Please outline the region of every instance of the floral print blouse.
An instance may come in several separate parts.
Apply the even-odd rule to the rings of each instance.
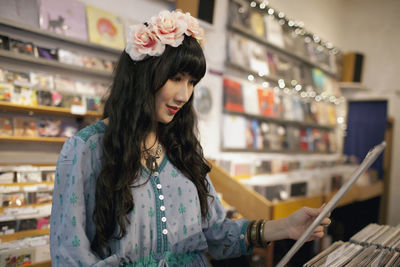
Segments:
[[[50,241],[52,265],[59,266],[210,266],[204,252],[208,252],[215,259],[235,257],[252,252],[251,248],[246,246],[244,236],[248,223],[246,219],[232,220],[226,218],[224,209],[208,177],[210,185],[209,192],[215,199],[209,198],[209,212],[205,219],[201,217],[200,204],[195,185],[188,179],[164,156],[157,172],[151,174],[142,166],[141,176],[136,183],[144,185],[132,188],[135,207],[129,215],[130,224],[127,224],[127,234],[120,240],[110,240],[109,244],[112,250],[112,255],[104,259],[100,258],[90,250],[90,243],[95,234],[95,226],[92,220],[92,216],[95,204],[95,183],[101,169],[102,143],[106,125],[100,121],[85,128],[65,142],[59,157],[57,164],[53,196],[53,203],[50,224]]]

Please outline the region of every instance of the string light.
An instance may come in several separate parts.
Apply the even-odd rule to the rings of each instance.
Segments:
[[[295,87],[296,92],[297,91],[300,91],[302,88],[303,87],[299,84],[298,83]]]
[[[285,16],[286,15],[282,12],[279,12],[278,15],[279,18],[284,18]]]
[[[250,6],[254,8],[255,7],[257,6],[257,3],[254,1],[253,0],[250,4]]]
[[[273,10],[275,9],[269,8],[268,10],[268,14],[271,15],[273,15],[275,11]]]
[[[248,80],[250,81],[254,81],[254,77],[251,73],[249,76],[248,74]]]
[[[269,83],[268,82],[264,82],[263,81],[262,86],[265,88],[269,87]]]
[[[279,79],[278,82],[278,84],[280,88],[284,88],[285,86],[285,81],[283,79]]]

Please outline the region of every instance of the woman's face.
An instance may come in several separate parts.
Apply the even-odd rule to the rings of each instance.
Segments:
[[[194,84],[196,84],[196,80],[187,73],[177,73],[174,77],[170,78],[156,94],[155,97],[155,101],[156,115],[157,121],[166,124],[170,122],[174,117],[174,116],[179,110],[190,98],[193,92]]]

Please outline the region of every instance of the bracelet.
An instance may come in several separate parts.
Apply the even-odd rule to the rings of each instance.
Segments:
[[[263,225],[265,220],[262,219],[258,221],[257,224],[256,229],[257,227],[256,234],[257,232],[256,237],[256,246],[258,247],[262,247],[263,243],[262,242],[261,232],[262,226]]]
[[[267,220],[263,220],[261,224],[259,234],[260,246],[264,248],[268,246],[270,243],[270,241],[265,241],[264,236],[264,228],[266,221]]]
[[[253,246],[253,244],[251,238],[251,231],[252,227],[256,222],[257,221],[253,220],[248,224],[248,226],[246,230],[246,236],[247,242],[249,246]]]
[[[256,246],[258,245],[257,241],[257,237],[258,233],[257,228],[258,223],[254,223],[251,228],[250,238],[252,245]]]

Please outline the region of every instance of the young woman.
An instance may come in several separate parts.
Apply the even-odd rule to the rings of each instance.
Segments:
[[[103,120],[85,128],[65,143],[58,159],[51,220],[51,257],[53,266],[209,266],[204,252],[208,251],[212,257],[221,258],[236,257],[250,252],[254,246],[263,246],[269,241],[285,238],[297,239],[319,213],[319,209],[304,208],[286,218],[275,221],[250,222],[244,219],[234,221],[225,218],[225,212],[207,175],[210,169],[202,153],[202,149],[196,136],[196,119],[192,104],[194,87],[205,74],[206,64],[200,43],[203,33],[196,20],[187,13],[164,11],[145,24],[132,26],[126,49],[121,55],[109,96],[106,103]],[[312,238],[323,237],[323,226],[318,226]],[[323,223],[330,223],[327,217]]]

